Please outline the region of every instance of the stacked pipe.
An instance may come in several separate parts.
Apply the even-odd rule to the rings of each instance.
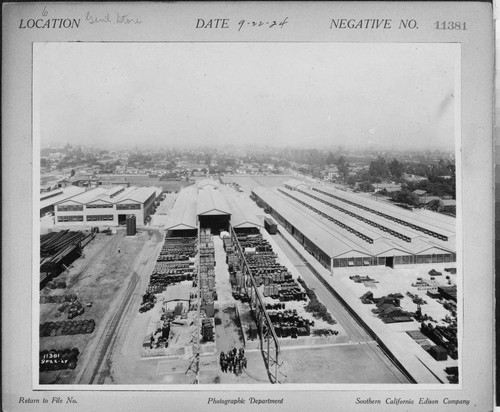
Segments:
[[[40,298],[40,302],[41,304],[50,303],[55,303],[72,302],[77,300],[77,295],[75,294],[64,294],[60,295],[49,295],[41,296]]]
[[[214,301],[217,297],[215,289],[215,274],[214,270],[215,264],[215,251],[210,229],[202,229],[200,233],[199,258],[200,282],[200,287],[201,307],[209,318],[214,317]]]
[[[90,334],[94,331],[95,327],[95,321],[92,319],[87,319],[83,320],[70,320],[66,321],[46,322],[40,325],[40,337],[58,336],[67,335],[86,334]]]
[[[286,267],[280,264],[276,260],[276,255],[268,241],[263,238],[261,234],[248,236],[242,235],[238,235],[238,240],[243,248],[245,244],[245,256],[248,266],[251,270],[257,286],[259,287],[263,285],[263,293],[264,297],[270,297],[274,299],[278,299],[282,302],[296,300],[306,300],[306,294],[288,271]],[[237,274],[233,279],[233,283],[239,286]],[[251,246],[252,252],[247,251]]]
[[[57,232],[53,232],[46,234],[40,236],[40,286],[43,287],[52,278],[56,276],[64,269],[64,265],[70,265],[81,253],[82,248],[95,236],[91,233],[87,235],[80,231],[74,231],[64,230]]]
[[[188,280],[193,280],[195,276],[196,237],[174,237],[172,238],[166,237],[155,266],[150,277],[148,286],[145,292],[154,294],[163,292],[169,285]]]
[[[250,248],[253,249],[254,247],[256,252],[261,252],[272,251],[272,248],[268,241],[263,238],[261,234],[249,235],[238,234],[237,237],[241,247],[244,249]]]
[[[310,336],[310,328],[313,324],[313,322],[298,316],[297,312],[294,308],[293,310],[276,311],[272,310],[267,311],[272,322],[278,337],[289,337],[296,338],[299,336]]]

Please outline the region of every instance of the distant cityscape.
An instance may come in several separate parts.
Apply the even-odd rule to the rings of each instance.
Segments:
[[[455,159],[453,151],[429,150],[425,151],[355,150],[339,147],[330,150],[313,148],[232,146],[213,147],[154,149],[150,148],[141,150],[137,148],[111,150],[93,146],[73,145],[69,144],[45,147],[41,151],[40,165],[41,179],[41,192],[49,191],[69,184],[86,187],[95,187],[115,177],[127,180],[125,176],[142,176],[162,182],[188,182],[194,178],[227,175],[250,175],[297,174],[337,185],[346,190],[370,193],[383,197],[403,206],[413,208],[424,208],[439,212],[456,215],[456,190]]]

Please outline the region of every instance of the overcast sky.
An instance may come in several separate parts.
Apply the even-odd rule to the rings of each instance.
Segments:
[[[451,46],[443,44],[352,44],[330,43],[35,43],[34,66],[34,115],[39,118],[42,148],[50,143],[129,145],[154,144],[168,146],[177,144],[243,143],[302,146],[345,146],[425,149],[429,148],[452,149],[454,145],[454,60]]]

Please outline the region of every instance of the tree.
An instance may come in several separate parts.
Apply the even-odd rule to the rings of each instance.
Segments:
[[[347,184],[348,185],[352,187],[354,187],[355,186],[357,181],[356,182],[356,177],[354,176],[348,176],[346,180],[345,180]]]
[[[393,159],[390,163],[388,167],[389,172],[391,176],[395,179],[399,179],[402,175],[404,170],[403,164],[398,161],[399,160]]]
[[[420,204],[420,202],[419,197],[415,194],[411,192],[403,191],[398,191],[400,192],[396,192],[392,197],[392,200],[398,203],[406,204],[407,205],[416,206]]]
[[[375,191],[375,187],[369,182],[367,182],[366,181],[358,184],[359,189],[364,192],[373,192]]]
[[[380,156],[378,156],[378,158],[370,163],[369,171],[373,179],[382,179],[388,176],[389,172],[389,170],[386,162],[384,158]]]
[[[76,173],[74,168],[73,170],[72,168],[70,177],[73,177]]]
[[[430,210],[437,211],[435,212],[440,212],[442,211],[444,207],[443,202],[439,199],[433,199],[427,204],[427,208]]]
[[[345,182],[349,174],[349,166],[344,157],[340,156],[336,161],[336,165],[339,171],[340,178]]]
[[[329,152],[328,156],[325,163],[328,165],[336,164],[335,163],[335,158],[332,152]]]

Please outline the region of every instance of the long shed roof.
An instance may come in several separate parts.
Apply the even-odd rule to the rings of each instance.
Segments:
[[[180,191],[171,210],[168,215],[164,230],[184,230],[197,229],[197,222],[196,218],[197,206],[197,190],[193,185]]]
[[[227,190],[224,194],[232,213],[231,218],[231,225],[235,228],[256,228],[263,227],[261,222],[249,208],[248,204],[242,196],[231,190]]]
[[[258,187],[252,191],[265,202],[269,204],[282,216],[288,221],[294,224],[294,226],[320,249],[330,257],[334,257],[345,254],[353,250],[356,250],[364,254],[369,255],[368,251],[362,247],[358,247],[352,242],[347,239],[342,239],[335,236],[325,225],[306,213],[304,213],[292,206],[274,192],[266,188]]]
[[[231,211],[226,201],[219,191],[220,190],[212,190],[207,188],[199,190],[198,199],[197,211],[197,215],[230,215]]]
[[[440,214],[435,215],[431,222],[428,216],[417,211],[408,211],[384,201],[376,201],[366,195],[361,195],[341,190],[336,189],[330,186],[323,185],[321,186],[314,186],[314,189],[324,193],[330,194],[354,203],[401,220],[427,229],[441,234],[450,238],[455,236],[456,222],[454,218]]]
[[[311,210],[305,205],[292,200],[282,192],[273,191],[262,188],[257,188],[252,191],[268,204],[317,246],[331,257],[372,256],[393,256],[414,254],[443,253],[455,253],[455,247],[454,242],[443,242],[436,239],[423,236],[415,238],[409,243],[385,234],[369,225],[335,215],[342,223],[349,224],[352,228],[361,232],[372,239],[373,243],[368,242],[355,234]],[[307,204],[330,215],[332,214],[327,207],[311,199]],[[309,199],[304,195],[300,196],[297,192],[288,192],[305,201]]]
[[[60,191],[60,192],[55,195],[51,197],[43,196],[46,197],[40,200],[40,209],[53,205],[57,203],[71,198],[85,191],[85,189],[81,187],[75,186],[70,186]]]

